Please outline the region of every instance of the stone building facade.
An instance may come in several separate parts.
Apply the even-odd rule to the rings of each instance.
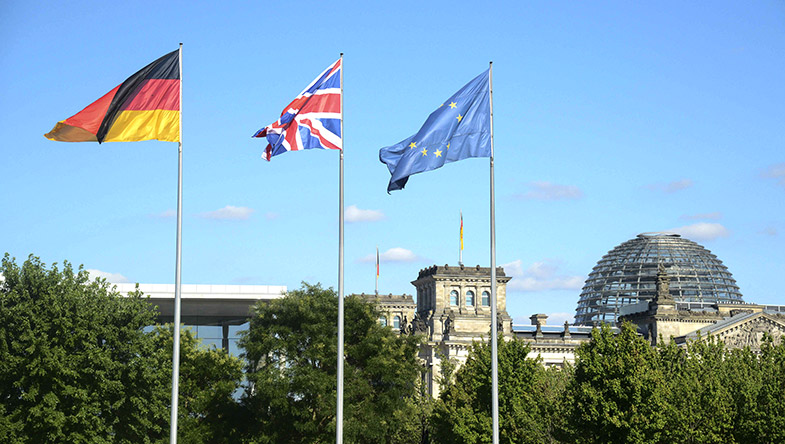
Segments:
[[[424,343],[418,354],[425,369],[425,383],[430,393],[435,397],[440,393],[439,379],[443,374],[443,363],[448,360],[458,368],[466,361],[472,344],[476,341],[487,341],[490,336],[491,320],[490,293],[490,267],[434,266],[420,270],[417,279],[412,282],[417,292],[416,304],[410,295],[382,295],[368,294],[356,295],[376,304],[381,313],[380,322],[389,326],[403,334],[420,334],[424,336]],[[513,325],[512,320],[506,309],[506,284],[511,280],[500,266],[497,270],[497,311],[499,326],[498,330],[506,340],[516,337],[529,343],[533,354],[539,355],[545,366],[558,366],[574,362],[574,350],[582,343],[590,340],[591,327],[579,326],[547,326],[547,315],[539,314],[531,316],[532,325]],[[395,324],[396,317],[400,318],[400,325]]]
[[[566,322],[562,325],[547,326],[547,314],[535,314],[530,317],[531,325],[513,325],[513,332],[515,337],[529,344],[531,352],[530,357],[538,356],[545,367],[561,367],[567,364],[575,364],[575,351],[582,344],[591,340],[592,326],[573,326]]]
[[[354,293],[352,296],[361,298],[376,305],[380,312],[379,322],[384,326],[388,326],[403,333],[407,332],[411,332],[411,321],[415,318],[416,305],[412,295],[405,294],[397,295],[389,294],[385,295],[375,294],[367,294],[363,293],[358,295]]]
[[[490,335],[491,319],[490,294],[490,267],[442,266],[434,265],[419,271],[417,279],[412,282],[416,289],[416,300],[410,295],[386,295],[366,294],[356,295],[376,304],[380,311],[380,322],[403,334],[420,334],[425,337],[418,356],[425,369],[425,382],[430,394],[436,397],[440,392],[440,378],[443,374],[443,364],[447,359],[458,368],[465,362],[474,341],[487,341]],[[657,273],[655,298],[620,308],[618,321],[636,324],[639,333],[655,346],[660,340],[673,341],[680,345],[711,335],[718,338],[731,347],[751,347],[752,351],[759,350],[765,334],[771,337],[775,343],[785,340],[785,306],[768,306],[744,303],[691,303],[675,301],[669,289],[669,278],[664,266],[660,266]],[[506,285],[511,279],[500,266],[497,270],[497,310],[499,326],[498,330],[506,340],[516,338],[530,344],[532,357],[539,357],[544,366],[559,366],[575,363],[575,351],[582,344],[590,341],[593,326],[579,325],[547,325],[547,314],[535,314],[530,317],[530,325],[514,324],[506,309]]]
[[[413,332],[426,336],[419,355],[426,369],[426,384],[430,393],[436,397],[440,391],[439,380],[443,369],[442,364],[447,359],[459,365],[465,362],[473,342],[480,340],[489,340],[491,325],[491,282],[490,277],[491,269],[487,267],[441,266],[434,266],[420,270],[418,278],[412,282],[417,291],[417,304],[416,313],[413,323]],[[496,276],[497,313],[499,325],[498,331],[506,338],[512,337],[512,320],[506,310],[506,285],[511,278],[506,276],[502,268],[498,266]]]
[[[693,306],[688,303],[678,302],[670,295],[669,288],[670,279],[662,263],[657,274],[655,299],[624,307],[620,312],[620,320],[631,322],[636,325],[639,333],[653,345],[672,341],[683,346],[692,341],[714,337],[724,342],[727,347],[734,348],[750,347],[752,351],[759,351],[765,336],[769,336],[775,345],[781,343],[785,337],[785,306],[770,306],[747,303],[726,303],[700,304]]]

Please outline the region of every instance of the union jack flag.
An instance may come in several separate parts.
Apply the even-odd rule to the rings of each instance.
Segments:
[[[269,161],[271,157],[285,152],[307,149],[342,149],[341,128],[341,77],[342,59],[339,59],[322,73],[285,108],[277,121],[261,129],[254,134],[254,138],[266,137],[268,144],[262,157]]]

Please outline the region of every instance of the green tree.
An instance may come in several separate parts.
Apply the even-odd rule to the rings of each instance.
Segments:
[[[665,369],[668,413],[666,417],[667,425],[663,431],[664,441],[686,443],[716,443],[733,442],[732,438],[737,412],[731,385],[728,358],[724,344],[711,337],[704,340],[700,339],[688,345],[686,349],[670,344],[658,350]],[[737,389],[742,389],[741,384],[749,385],[756,376],[747,372],[750,368],[739,354],[734,364],[744,364],[736,369],[741,380],[736,383]],[[755,360],[754,356],[747,350],[747,357]]]
[[[728,350],[724,362],[727,385],[734,402],[735,413],[732,435],[736,442],[742,443],[747,442],[785,442],[785,341],[775,346],[770,337],[762,344],[759,356],[747,349],[741,350]]]
[[[158,351],[142,329],[153,322],[153,308],[137,293],[126,298],[118,297],[110,291],[106,283],[98,280],[92,282],[81,266],[76,273],[67,261],[61,271],[55,263],[50,270],[37,258],[31,256],[20,268],[6,253],[0,269],[5,281],[0,284],[0,402],[2,417],[0,436],[4,442],[92,442],[151,442],[165,433],[163,425],[168,410],[165,400],[166,374],[155,364]]]
[[[239,406],[234,396],[243,381],[243,361],[218,348],[203,346],[190,329],[182,329],[180,341],[180,356],[178,406],[178,443],[189,444],[223,443],[235,435],[238,425]],[[157,326],[151,334],[156,348],[162,352],[157,357],[160,367],[164,369],[168,379],[165,384],[167,402],[171,396],[171,370],[173,343],[173,325]],[[169,417],[160,424],[169,430]]]
[[[670,344],[659,349],[668,387],[668,417],[664,435],[666,442],[708,443],[785,442],[785,345],[774,346],[770,340],[762,345],[760,354],[753,353],[749,348],[728,350],[722,342],[713,337],[699,338],[683,348]]]
[[[761,382],[760,390],[754,402],[754,415],[752,419],[756,425],[753,429],[754,442],[785,442],[785,338],[781,338],[779,345],[774,345],[770,338],[761,348],[759,373]]]
[[[592,342],[581,345],[576,353],[577,359],[574,378],[570,383],[566,402],[568,406],[567,417],[571,443],[647,443],[660,442],[665,423],[666,401],[664,374],[659,364],[656,352],[644,339],[637,335],[635,329],[629,324],[624,324],[619,334],[615,334],[607,324],[592,331]]]
[[[250,386],[243,400],[248,428],[245,433],[246,442],[271,443],[333,443],[335,434],[337,343],[337,298],[333,289],[324,289],[319,285],[303,284],[302,288],[288,292],[283,298],[255,306],[249,329],[240,341],[248,361],[247,377]],[[421,370],[416,358],[418,339],[412,336],[398,336],[390,328],[379,325],[375,307],[357,298],[345,298],[344,437],[346,443],[420,442],[421,434],[415,433],[423,403],[418,401],[418,380]],[[412,430],[403,437],[397,432],[405,429]]]
[[[63,442],[74,443],[151,443],[168,441],[171,386],[172,328],[145,329],[155,320],[155,308],[137,291],[122,298],[102,279],[91,281],[81,266],[76,272],[69,263],[48,268],[32,255],[20,268],[6,253],[0,270],[5,279],[0,284],[0,442],[19,443]],[[231,422],[226,420],[237,408],[232,396],[241,381],[242,361],[219,350],[203,348],[189,331],[182,335],[179,410],[179,434],[183,443],[225,442],[222,437]]]
[[[564,377],[567,373],[556,369],[546,370],[538,359],[528,358],[530,347],[519,340],[506,341],[501,339],[498,343],[499,406],[500,441],[504,443],[541,443],[556,442],[553,434],[556,429],[553,414],[559,411],[560,399],[567,381]],[[473,345],[466,362],[456,373],[454,383],[445,387],[435,408],[433,418],[435,442],[466,443],[490,443],[492,438],[491,395],[491,352],[489,343],[479,342]]]

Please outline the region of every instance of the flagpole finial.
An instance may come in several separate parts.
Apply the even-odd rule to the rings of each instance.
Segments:
[[[183,45],[182,41],[181,43],[180,41],[179,46],[182,47]]]
[[[342,58],[344,54],[342,51],[340,54],[341,59]]]

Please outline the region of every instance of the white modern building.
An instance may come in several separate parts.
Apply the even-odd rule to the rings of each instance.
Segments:
[[[282,297],[287,290],[287,286],[259,285],[216,285],[182,284],[181,289],[181,322],[194,330],[195,334],[207,345],[213,344],[233,354],[237,354],[236,342],[238,338],[237,332],[246,328],[253,305],[260,301],[268,301]],[[158,322],[163,323],[171,323],[174,319],[174,284],[139,284],[139,289],[158,309]],[[129,283],[113,284],[118,292],[124,296],[136,289],[137,284]]]

